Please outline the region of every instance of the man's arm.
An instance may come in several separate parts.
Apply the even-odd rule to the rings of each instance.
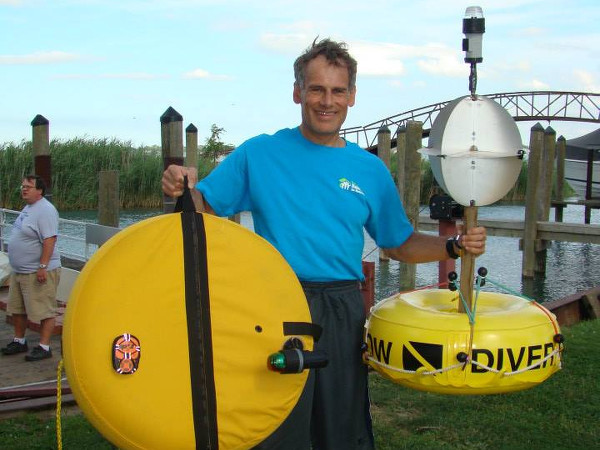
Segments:
[[[49,262],[53,252],[56,244],[57,239],[56,235],[51,237],[47,238],[42,241],[42,252],[40,258],[40,265],[47,266]],[[40,283],[46,282],[47,277],[47,270],[44,266],[44,268],[39,267],[37,271],[37,278]]]
[[[445,260],[450,258],[446,248],[446,243],[449,237],[429,235],[417,232],[413,232],[409,238],[399,247],[383,249],[388,257],[393,259],[409,263],[422,263]],[[467,234],[460,235],[459,243],[463,251],[467,251],[475,256],[479,256],[485,252],[486,231],[484,227],[474,227],[469,230]],[[461,249],[454,247],[455,252],[459,253]]]

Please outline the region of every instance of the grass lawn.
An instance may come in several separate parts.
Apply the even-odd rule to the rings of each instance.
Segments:
[[[562,370],[543,383],[531,389],[509,394],[473,396],[456,396],[419,392],[395,385],[375,373],[371,377],[372,412],[378,449],[530,449],[585,449],[600,448],[600,430],[597,425],[600,418],[600,387],[597,376],[600,366],[600,319],[582,323],[562,330],[566,340]]]
[[[378,450],[421,449],[591,449],[600,448],[600,384],[597,379],[600,368],[600,319],[581,323],[562,330],[566,338],[563,369],[544,383],[532,389],[510,394],[475,396],[452,396],[414,391],[392,383],[372,372],[370,379],[371,383],[372,410]],[[55,418],[48,414],[27,413],[17,417],[0,419],[0,449],[57,449]],[[62,418],[62,441],[64,449],[114,449],[80,414],[69,414]]]

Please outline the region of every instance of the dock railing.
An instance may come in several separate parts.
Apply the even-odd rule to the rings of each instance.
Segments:
[[[105,226],[89,222],[72,220],[59,218],[58,247],[62,255],[79,261],[86,262],[100,246],[116,233],[121,230],[120,228]],[[4,208],[0,208],[0,251],[7,251],[9,237],[14,223],[20,212]]]

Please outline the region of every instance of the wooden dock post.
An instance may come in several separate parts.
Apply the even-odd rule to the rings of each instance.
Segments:
[[[402,204],[406,205],[406,195],[405,197],[406,188],[406,126],[401,126],[397,128],[396,149],[396,161],[397,165],[396,170],[396,177],[397,187]]]
[[[584,224],[591,224],[591,207],[588,201],[592,199],[592,187],[593,177],[594,155],[594,149],[588,149],[587,158],[586,181],[586,185],[585,200],[586,200],[584,212]]]
[[[98,224],[113,227],[119,227],[119,172],[116,170],[106,170],[104,171],[100,171],[99,176],[98,205]]]
[[[527,178],[526,197],[525,220],[522,242],[522,277],[529,278],[533,278],[535,271],[535,256],[536,250],[538,206],[537,199],[537,191],[540,177],[542,152],[544,143],[544,128],[538,123],[531,128],[530,137]]]
[[[556,171],[555,194],[555,200],[553,203],[555,207],[555,222],[563,222],[563,210],[566,205],[564,201],[564,188],[565,168],[566,146],[566,140],[562,135],[557,139],[556,146]]]
[[[182,127],[183,117],[175,110],[171,106],[160,116],[161,130],[161,141],[164,170],[171,164],[182,165],[184,161],[183,154],[183,132]],[[163,193],[163,212],[168,213],[173,211],[176,203],[175,199],[167,196]]]
[[[537,198],[536,203],[537,221],[547,222],[549,220],[551,203],[553,173],[555,162],[555,153],[556,133],[551,127],[547,127],[544,131],[543,144],[543,149],[541,157],[540,170],[538,182],[538,187],[536,191]],[[537,238],[537,226],[536,228],[536,243],[534,272],[542,274],[546,272],[547,249],[551,242],[543,240]]]
[[[196,127],[191,123],[185,128],[186,134],[186,144],[185,165],[188,167],[192,167],[197,168],[198,164],[198,131]]]
[[[31,121],[32,131],[32,145],[34,173],[42,178],[46,185],[45,198],[52,202],[52,188],[51,165],[49,127],[49,120],[39,114]]]
[[[377,139],[377,152],[378,156],[390,171],[391,165],[391,134],[390,130],[387,126],[383,126],[378,130]],[[379,249],[379,261],[389,261],[390,258],[386,255],[382,249]]]
[[[422,123],[417,121],[407,121],[406,125],[404,177],[403,196],[404,207],[408,218],[415,229],[418,229],[419,223],[419,217],[421,182],[421,156],[418,151],[422,146]],[[401,290],[414,289],[416,282],[416,265],[400,262],[400,286]]]
[[[550,213],[553,182],[553,176],[555,164],[556,142],[556,131],[549,126],[544,131],[544,143],[542,157],[542,168],[539,188],[538,191],[540,195],[539,203],[542,207],[538,212],[538,220],[543,221],[548,221]]]

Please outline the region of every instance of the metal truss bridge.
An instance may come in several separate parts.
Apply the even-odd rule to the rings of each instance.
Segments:
[[[487,97],[496,101],[507,110],[516,121],[570,121],[600,123],[600,94],[595,93],[550,91],[534,91],[530,92],[499,93],[486,95]],[[404,112],[363,126],[341,129],[340,134],[347,139],[367,149],[373,149],[377,144],[377,136],[379,129],[385,126],[389,128],[392,134],[392,141],[395,142],[399,128],[405,126],[407,121],[419,121],[423,123],[423,136],[427,137],[437,115],[451,100]]]

